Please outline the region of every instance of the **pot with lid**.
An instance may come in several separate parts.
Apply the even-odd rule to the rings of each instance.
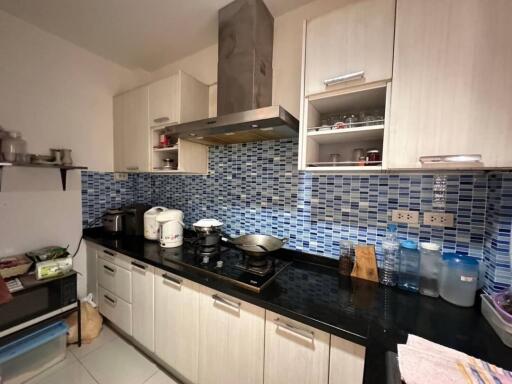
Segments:
[[[214,219],[202,219],[193,224],[194,229],[197,234],[196,244],[198,248],[200,253],[205,255],[212,254],[217,252],[221,237],[221,230],[223,223],[218,220]]]

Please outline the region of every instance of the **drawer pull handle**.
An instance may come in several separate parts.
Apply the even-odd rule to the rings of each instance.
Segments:
[[[117,304],[117,300],[113,299],[106,295],[104,295],[104,297],[107,301],[107,302],[113,306],[115,306]]]
[[[108,265],[103,265],[103,268],[108,272],[112,274],[115,274],[116,270],[112,268],[107,266]]]
[[[225,305],[234,309],[239,310],[241,306],[241,303],[232,301],[222,297],[216,294],[213,294],[212,297],[214,300],[214,301]]]
[[[111,256],[115,256],[115,253],[112,252],[107,250],[103,250],[104,253]]]
[[[156,123],[162,123],[166,122],[170,120],[169,117],[163,116],[164,117],[159,117],[154,119],[153,121]]]
[[[364,71],[359,71],[355,72],[330,78],[323,81],[326,87],[327,86],[342,83],[350,81],[364,78]]]
[[[306,339],[311,342],[315,341],[314,340],[314,332],[307,330],[302,329],[285,322],[284,322],[278,318],[273,321],[274,323],[277,327],[277,329],[282,328],[296,335]]]
[[[482,156],[479,154],[459,154],[457,155],[450,155],[428,156],[423,156],[419,157],[419,160],[422,165],[427,167],[438,164],[454,164],[482,166]]]
[[[141,270],[146,271],[146,266],[133,261],[131,262],[132,266],[133,266]]]
[[[125,168],[129,171],[135,171],[139,170],[139,167],[137,166],[129,166]]]
[[[167,274],[163,274],[162,276],[164,280],[163,281],[164,285],[166,283],[172,283],[173,285],[178,287],[181,288],[182,280],[183,279],[176,278]]]

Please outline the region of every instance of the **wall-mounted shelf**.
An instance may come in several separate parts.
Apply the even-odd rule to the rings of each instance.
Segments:
[[[75,166],[71,165],[71,166],[51,164],[45,164],[23,163],[18,163],[0,162],[0,190],[1,192],[2,173],[3,167],[7,166],[12,167],[21,167],[36,168],[55,169],[59,169],[60,171],[62,186],[63,191],[67,190],[66,189],[67,175],[67,171],[74,170],[85,170],[89,168],[82,166]]]

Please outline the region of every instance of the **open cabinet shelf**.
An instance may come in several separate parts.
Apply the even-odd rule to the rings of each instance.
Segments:
[[[353,88],[313,95],[304,98],[301,124],[299,167],[303,170],[318,172],[374,172],[384,170],[385,158],[385,146],[388,118],[390,83],[381,82]],[[381,158],[370,158],[372,152]]]

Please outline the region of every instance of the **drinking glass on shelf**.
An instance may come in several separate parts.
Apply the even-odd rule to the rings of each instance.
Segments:
[[[341,162],[341,154],[339,153],[331,153],[333,154],[329,154],[329,161],[335,165],[340,162]]]
[[[353,114],[349,115],[344,121],[347,125],[347,128],[352,128],[356,126],[357,126],[358,118]]]

